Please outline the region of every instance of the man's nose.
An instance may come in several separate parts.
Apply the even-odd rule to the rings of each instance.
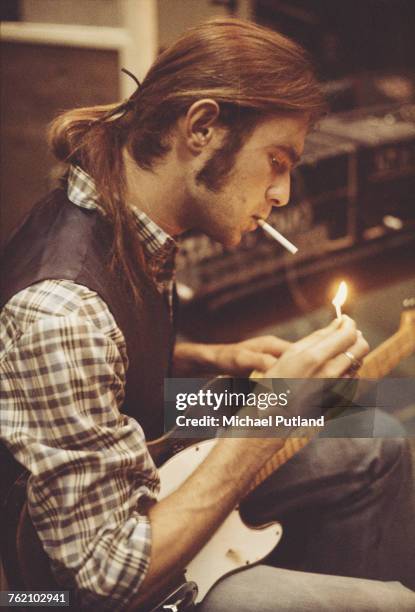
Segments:
[[[290,195],[290,176],[289,171],[278,177],[278,181],[276,181],[273,185],[269,187],[266,193],[266,199],[269,204],[274,207],[281,207],[287,205],[289,201]]]

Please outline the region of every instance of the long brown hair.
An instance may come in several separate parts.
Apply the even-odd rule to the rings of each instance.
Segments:
[[[201,98],[214,98],[221,109],[219,120],[228,128],[233,143],[229,155],[242,145],[243,139],[258,119],[270,114],[287,113],[307,113],[311,121],[322,113],[324,103],[309,57],[300,46],[280,34],[246,21],[228,18],[209,21],[187,31],[154,62],[140,87],[129,100],[121,104],[82,108],[69,111],[56,118],[50,129],[50,140],[53,152],[59,160],[78,164],[94,178],[102,204],[114,229],[112,265],[120,265],[137,300],[138,268],[145,270],[144,256],[135,229],[132,215],[125,200],[125,177],[122,152],[124,145],[138,165],[151,170],[154,160],[169,152],[169,131],[181,115],[185,114],[191,104]]]

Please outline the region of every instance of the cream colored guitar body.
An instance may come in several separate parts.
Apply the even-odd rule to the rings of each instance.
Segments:
[[[260,561],[270,553],[278,543],[282,534],[282,528],[279,522],[257,528],[247,527],[241,519],[237,507],[221,525],[199,553],[189,564],[185,571],[186,579],[194,581],[198,585],[199,593],[196,601],[201,601],[211,587],[224,575],[237,569],[248,566]],[[159,499],[165,497],[178,488],[206,457],[215,444],[217,440],[208,440],[185,449],[170,459],[160,468],[161,491]]]

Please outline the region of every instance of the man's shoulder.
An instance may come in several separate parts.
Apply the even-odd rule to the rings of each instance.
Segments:
[[[33,317],[37,314],[41,317],[46,315],[59,316],[66,316],[82,307],[86,301],[91,301],[91,298],[99,300],[97,294],[86,287],[69,280],[44,280],[31,285],[15,294],[5,305],[5,310],[12,310],[18,312],[21,316],[26,312],[31,312]]]
[[[7,335],[15,336],[26,332],[43,321],[55,322],[58,326],[62,319],[68,319],[92,326],[104,334],[110,336],[118,343],[123,343],[123,338],[107,305],[98,294],[87,287],[69,280],[44,280],[28,287],[15,294],[5,305],[0,315],[3,331],[8,330]]]

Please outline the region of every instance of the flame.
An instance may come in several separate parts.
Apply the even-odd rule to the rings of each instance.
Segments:
[[[345,303],[347,296],[348,289],[345,281],[342,281],[339,286],[335,296],[332,301],[332,304],[336,307],[340,307]]]

